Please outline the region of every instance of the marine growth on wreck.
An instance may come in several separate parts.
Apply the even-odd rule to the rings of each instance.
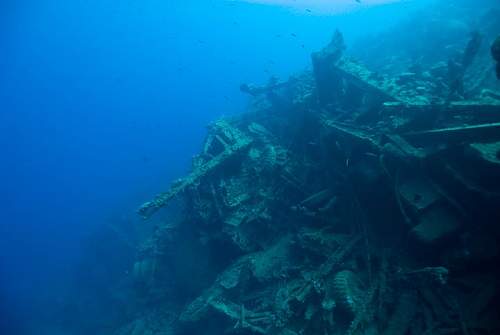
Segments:
[[[498,76],[500,17],[498,9],[483,14],[481,29],[463,35],[452,46],[456,52],[449,56],[435,55],[433,48],[415,51],[404,45],[392,53],[391,34],[363,40],[363,48],[347,48],[340,30],[335,32],[329,45],[311,55],[311,68],[282,82],[275,80],[264,86],[242,84],[242,93],[251,95],[252,102],[246,113],[212,122],[202,148],[193,161],[191,173],[140,207],[139,214],[146,219],[156,216],[159,223],[140,249],[133,271],[143,302],[140,311],[115,334],[238,334],[315,335],[356,334],[500,334],[499,250],[500,216],[500,92]],[[173,221],[166,213],[173,200],[183,214]],[[370,59],[367,55],[386,48],[393,59]],[[433,26],[424,20],[421,27],[410,33],[414,37]]]

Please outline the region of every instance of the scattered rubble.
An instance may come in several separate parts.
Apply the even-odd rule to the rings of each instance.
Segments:
[[[169,305],[167,326],[161,331],[143,330],[149,334],[236,334],[496,334],[500,332],[498,263],[500,228],[500,101],[494,87],[485,86],[475,95],[440,90],[436,73],[446,71],[446,64],[429,69],[427,73],[407,72],[394,76],[374,72],[345,54],[345,47],[341,33],[336,31],[331,44],[312,56],[313,70],[279,84],[272,84],[260,90],[244,87],[253,97],[253,105],[247,113],[218,121],[211,126],[201,154],[194,158],[192,173],[138,210],[144,218],[149,218],[176,196],[184,202],[185,214],[181,221],[167,229],[160,224],[149,246],[157,252],[145,252],[134,268],[140,278],[154,271],[157,280],[146,284],[154,292],[161,292],[163,302],[176,297],[174,306]],[[463,53],[458,80],[463,81],[465,71],[475,61],[481,35],[473,35]],[[196,287],[190,286],[185,276],[176,275],[165,255],[187,262],[196,277]],[[128,328],[143,327],[144,316]]]

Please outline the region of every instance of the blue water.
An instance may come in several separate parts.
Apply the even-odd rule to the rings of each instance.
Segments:
[[[394,5],[331,16],[291,11],[283,7],[221,1],[99,0],[60,0],[30,1],[2,1],[0,8],[0,142],[3,148],[0,163],[0,301],[2,334],[21,334],[21,326],[32,334],[42,334],[30,330],[44,320],[44,312],[59,303],[74,268],[81,256],[82,240],[108,220],[121,219],[139,221],[134,211],[140,203],[166,188],[171,180],[182,175],[189,169],[191,157],[198,152],[207,124],[220,116],[243,112],[248,98],[239,92],[241,82],[265,83],[271,74],[284,78],[309,66],[311,53],[326,44],[336,28],[341,28],[349,42],[366,33],[385,29],[405,15],[414,4]]]

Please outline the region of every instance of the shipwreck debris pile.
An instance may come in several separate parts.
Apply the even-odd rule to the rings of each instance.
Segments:
[[[166,222],[158,226],[154,235],[144,246],[137,262],[137,276],[145,295],[150,295],[147,312],[122,329],[120,334],[213,334],[500,334],[499,240],[500,227],[500,102],[493,93],[464,96],[455,92],[437,90],[431,78],[423,79],[407,72],[393,78],[373,72],[345,55],[342,36],[337,32],[330,45],[312,56],[314,71],[304,73],[282,84],[250,92],[254,97],[251,109],[242,115],[220,120],[211,125],[202,152],[193,159],[193,172],[138,210],[143,217],[149,218],[175,197],[183,202],[185,215],[178,223]]]

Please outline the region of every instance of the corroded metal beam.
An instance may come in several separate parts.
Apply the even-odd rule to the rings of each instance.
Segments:
[[[231,158],[245,150],[251,145],[252,141],[250,138],[244,135],[238,130],[234,128],[229,129],[220,129],[225,133],[237,134],[237,138],[233,138],[234,143],[230,144],[223,143],[225,148],[220,154],[198,167],[185,178],[171,187],[169,191],[159,194],[152,200],[145,203],[138,209],[138,213],[145,219],[149,218],[157,211],[166,205],[168,202],[179,194],[183,193],[186,189],[220,167]],[[230,127],[227,123],[223,123],[225,127]]]

